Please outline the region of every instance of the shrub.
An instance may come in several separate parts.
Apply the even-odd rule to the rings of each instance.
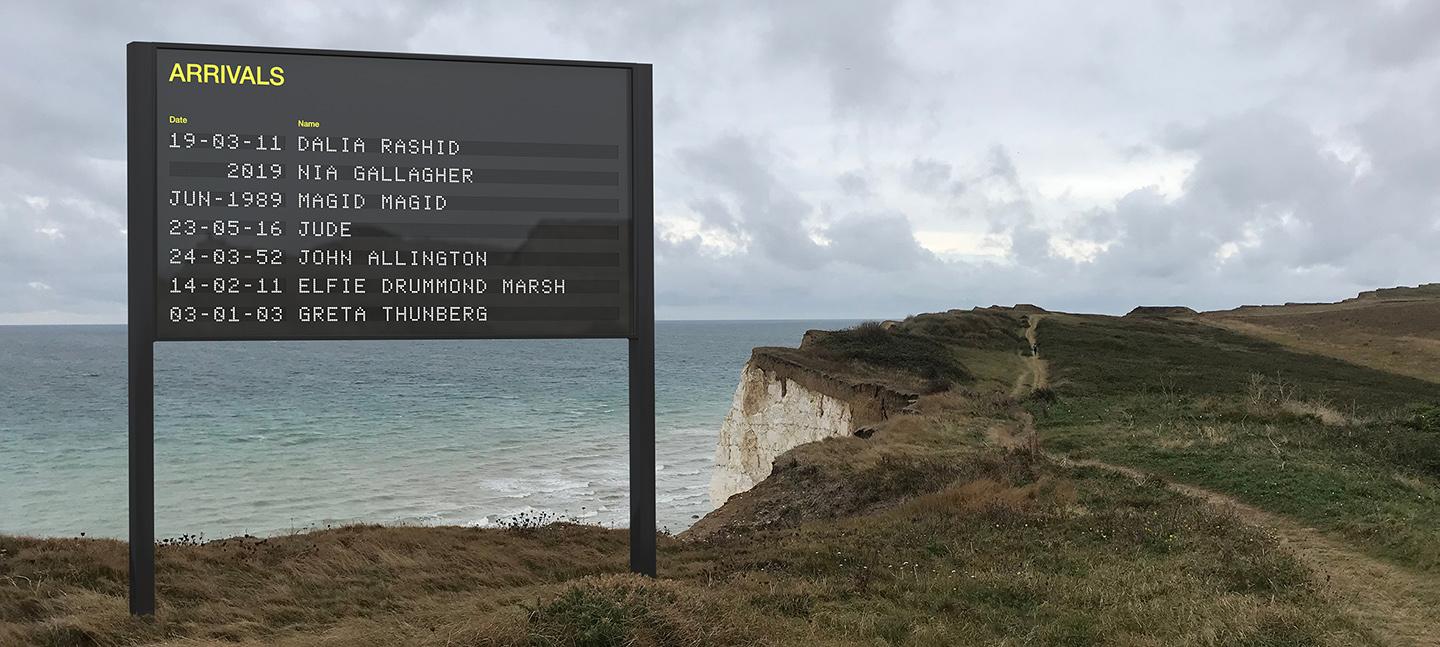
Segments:
[[[1405,427],[1421,432],[1440,433],[1440,406],[1431,405],[1419,408],[1409,415],[1401,422]]]
[[[538,644],[572,644],[578,647],[621,647],[629,642],[628,637],[645,620],[646,608],[635,589],[612,591],[593,586],[577,586],[566,591],[555,600],[531,612],[532,636]]]
[[[900,330],[886,330],[877,323],[870,322],[836,332],[816,340],[815,347],[820,354],[839,360],[857,362],[880,368],[899,370],[926,382],[927,387],[939,391],[948,389],[952,384],[973,382],[973,376],[956,358],[948,346],[932,338]]]
[[[1005,314],[995,313],[973,312],[959,316],[947,314],[931,314],[919,315],[907,321],[901,328],[906,332],[971,347],[994,350],[1025,350],[1029,345],[1020,330],[1025,324]]]
[[[528,618],[527,642],[530,647],[626,647],[637,645],[660,647],[685,647],[704,644],[726,645],[755,643],[751,627],[726,616],[727,610],[716,604],[716,600],[678,583],[622,575],[584,579],[571,585],[557,597],[530,610]]]

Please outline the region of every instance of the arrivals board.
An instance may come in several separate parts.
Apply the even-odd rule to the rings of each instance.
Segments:
[[[652,69],[646,64],[132,42],[126,47],[127,147],[129,607],[134,616],[154,615],[156,607],[154,508],[154,347],[161,341],[550,338],[625,338],[628,342],[630,564],[632,572],[656,575]]]
[[[650,254],[648,209],[642,216],[646,241],[636,250],[636,190],[649,193],[649,177],[637,178],[633,164],[638,129],[648,156],[649,123],[635,124],[634,66],[620,64],[173,47],[155,49],[153,231],[130,231],[130,236],[153,236],[156,340],[628,337],[635,333],[635,253]]]

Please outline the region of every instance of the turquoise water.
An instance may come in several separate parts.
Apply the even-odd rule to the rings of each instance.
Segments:
[[[508,340],[504,341],[166,343],[156,347],[156,530],[158,536],[268,534],[348,522],[493,525],[518,514],[544,512],[599,524],[625,526],[628,520],[626,343],[622,340]],[[125,330],[123,326],[0,327],[0,534],[124,537],[127,525]],[[657,326],[657,513],[660,526],[679,532],[709,510],[707,490],[716,436],[749,350],[758,345],[796,345],[805,329],[848,325],[838,321],[772,321],[764,322],[660,322]]]

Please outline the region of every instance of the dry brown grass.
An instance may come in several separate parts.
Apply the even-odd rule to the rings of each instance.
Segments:
[[[1328,356],[1369,367],[1440,383],[1440,299],[1408,301],[1364,300],[1334,304],[1279,306],[1204,314],[1199,320],[1288,346],[1306,352]]]
[[[1279,411],[1303,418],[1311,418],[1329,427],[1341,427],[1365,424],[1371,421],[1353,410],[1348,412],[1342,411],[1324,400],[1302,397],[1302,387],[1278,377],[1272,377],[1260,374],[1250,374],[1246,395],[1246,406],[1250,413],[1262,419]]]
[[[570,525],[507,530],[351,527],[285,537],[162,546],[158,552],[160,610],[153,622],[131,619],[125,612],[125,546],[114,541],[0,538],[0,645],[89,646],[127,645],[356,646],[475,646],[692,647],[702,645],[1013,645],[1378,645],[1371,631],[1340,611],[1326,584],[1267,532],[1150,479],[1138,481],[1102,469],[1052,462],[1035,447],[988,443],[985,431],[998,428],[1036,441],[1031,413],[1071,406],[1063,399],[1009,396],[1010,379],[980,380],[920,397],[915,414],[892,416],[870,438],[839,438],[800,447],[780,457],[770,478],[736,497],[680,538],[660,537],[660,580],[625,575],[626,532]],[[1008,313],[916,318],[903,324],[930,335],[962,334],[1000,347],[1022,337],[1019,326],[997,333],[983,326],[1017,323]],[[1197,443],[1226,444],[1224,427],[1187,419]],[[1257,392],[1256,406],[1302,400],[1282,385]],[[1020,363],[987,345],[983,374]],[[1169,407],[1184,399],[1178,385],[1163,398]]]
[[[1006,416],[1019,409],[1019,402],[1002,390],[994,390],[978,391],[970,389],[952,389],[944,392],[922,395],[917,399],[915,409],[926,416],[949,418],[962,417],[1001,417]]]
[[[4,539],[7,555],[0,568],[11,580],[39,582],[34,587],[0,584],[0,645],[323,646],[568,646],[817,645],[1094,644],[1103,640],[1135,645],[1287,644],[1367,645],[1369,638],[1332,611],[1301,568],[1268,538],[1181,496],[1083,468],[1062,468],[1033,456],[980,452],[939,485],[916,481],[919,491],[870,513],[742,530],[704,540],[661,540],[662,580],[623,575],[624,533],[569,525],[519,531],[430,528],[353,527],[282,538],[168,547],[160,553],[161,609],[154,621],[131,620],[125,612],[121,544],[112,541]],[[845,482],[853,497],[878,485],[862,477]],[[784,481],[766,480],[761,488],[784,488]]]
[[[430,611],[483,591],[505,591],[509,595],[523,594],[527,588],[622,569],[625,532],[567,525],[555,525],[537,529],[505,531],[453,528],[386,528],[357,526],[271,539],[240,538],[195,545],[161,545],[156,552],[159,603],[155,624],[130,621],[124,603],[127,552],[121,542],[102,540],[46,540],[0,537],[0,585],[0,621],[0,645],[8,634],[19,644],[122,644],[174,634],[225,641],[261,638],[289,632],[312,633],[332,626],[339,619],[387,622],[397,617]]]
[[[809,445],[792,452],[795,460],[707,522],[720,528],[681,539],[661,537],[661,580],[625,576],[626,532],[568,525],[515,530],[350,527],[264,540],[253,538],[161,547],[158,554],[160,610],[154,621],[136,621],[125,614],[124,545],[115,541],[0,538],[0,645],[333,646],[567,646],[1085,644],[1109,641],[1134,645],[1289,644],[1368,645],[1369,637],[1331,609],[1307,572],[1268,537],[1198,503],[1148,484],[1052,463],[1036,453],[998,451],[980,444],[957,419],[938,414],[896,417],[868,440],[846,439]]]

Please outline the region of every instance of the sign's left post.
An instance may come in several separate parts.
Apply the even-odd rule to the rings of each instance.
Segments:
[[[131,615],[154,615],[156,604],[154,514],[154,346],[156,342],[155,248],[157,107],[156,102],[156,46],[143,43],[130,43],[127,48],[127,156],[128,350],[129,602]]]

